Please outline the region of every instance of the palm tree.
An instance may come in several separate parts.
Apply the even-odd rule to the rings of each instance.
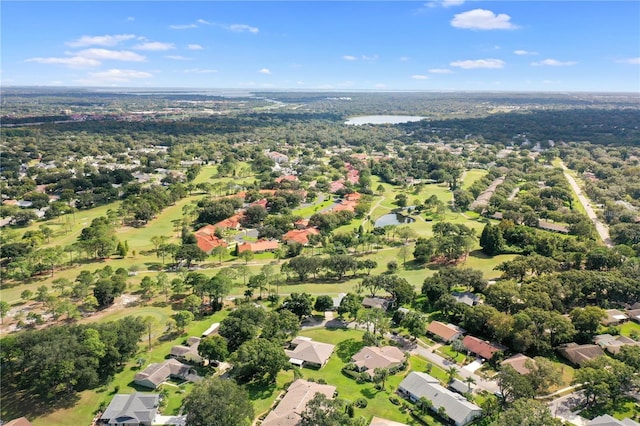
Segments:
[[[470,394],[471,390],[471,385],[476,383],[476,380],[471,376],[467,376],[464,380],[465,384],[466,382],[468,386],[468,391]]]
[[[446,371],[448,379],[448,382],[450,382],[455,378],[458,373],[458,371],[456,367],[454,366],[450,366]]]
[[[432,404],[431,400],[430,400],[423,396],[422,398],[421,396],[418,402],[422,413],[424,416],[430,408],[431,409],[433,404]]]

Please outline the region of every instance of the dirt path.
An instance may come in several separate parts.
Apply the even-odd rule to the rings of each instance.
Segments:
[[[603,242],[609,247],[613,247],[613,243],[610,237],[608,226],[601,221],[600,220],[591,206],[590,202],[586,196],[585,196],[574,178],[568,173],[568,169],[562,161],[560,164],[564,172],[564,175],[584,208],[588,216],[593,222],[598,233]]]

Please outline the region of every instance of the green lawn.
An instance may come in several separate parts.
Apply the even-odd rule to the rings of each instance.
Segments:
[[[118,312],[105,316],[102,321],[116,320],[128,314],[132,315],[153,316],[157,321],[152,332],[152,352],[147,351],[146,334],[143,336],[139,353],[129,362],[124,365],[122,370],[118,373],[110,383],[97,389],[85,391],[79,394],[79,400],[71,407],[60,409],[39,417],[30,419],[35,426],[53,425],[72,426],[91,423],[91,419],[101,402],[109,403],[113,396],[113,389],[119,388],[118,393],[132,393],[136,391],[151,392],[155,391],[138,387],[133,384],[133,378],[139,369],[135,361],[140,358],[144,359],[143,369],[151,363],[164,361],[172,346],[182,343],[190,335],[200,336],[212,323],[221,321],[228,314],[229,310],[224,310],[204,319],[194,322],[188,326],[184,334],[168,340],[160,341],[158,339],[164,330],[167,319],[170,313],[169,308],[142,307],[129,312]],[[177,387],[170,385],[166,386],[170,391],[168,404],[164,412],[170,414],[176,414],[186,393],[177,391],[181,389],[188,390],[191,385],[182,384]],[[6,395],[3,395],[3,418],[6,410],[5,399]],[[24,415],[24,413],[11,413]]]
[[[464,189],[468,189],[475,181],[481,178],[487,174],[489,170],[481,169],[473,169],[466,171],[461,187]]]

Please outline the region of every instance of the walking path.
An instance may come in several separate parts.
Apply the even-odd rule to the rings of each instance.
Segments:
[[[564,175],[584,208],[588,216],[593,222],[598,233],[603,242],[609,247],[614,246],[610,237],[608,226],[601,221],[600,220],[591,206],[590,202],[581,190],[575,179],[568,173],[568,169],[562,161],[560,164],[564,171]]]

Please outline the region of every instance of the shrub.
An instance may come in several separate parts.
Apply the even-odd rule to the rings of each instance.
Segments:
[[[354,403],[356,407],[361,408],[366,408],[368,404],[367,400],[364,398],[358,398]]]
[[[390,402],[395,405],[400,405],[401,401],[400,400],[397,396],[391,395],[389,398]]]

